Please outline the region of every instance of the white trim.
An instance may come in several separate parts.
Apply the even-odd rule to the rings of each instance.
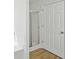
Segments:
[[[34,46],[29,48],[29,51],[33,51],[37,49],[42,48],[41,45],[41,44]]]
[[[25,49],[21,46],[15,46],[14,48],[14,52],[21,51],[19,50]]]

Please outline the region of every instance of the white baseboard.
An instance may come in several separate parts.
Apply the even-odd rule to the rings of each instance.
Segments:
[[[39,48],[43,48],[41,46],[41,44],[34,46],[29,48],[29,51],[33,51]]]

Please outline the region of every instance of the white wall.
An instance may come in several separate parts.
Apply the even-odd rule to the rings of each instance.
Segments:
[[[18,53],[17,51],[21,49],[24,49],[24,53],[22,54],[24,54],[26,58],[24,59],[28,59],[28,54],[29,56],[28,52],[29,46],[28,48],[29,44],[28,45],[29,41],[29,0],[14,0],[14,27],[15,35],[17,38],[18,45],[14,47],[15,49],[15,53],[17,53],[17,54],[14,55],[16,55],[15,58],[17,55],[17,58],[14,59],[18,59],[18,56],[19,58]],[[25,57],[21,55],[20,56],[21,57],[23,57],[19,59],[23,59]]]
[[[24,50],[21,50],[14,53],[14,59],[23,59],[24,55]]]
[[[22,1],[20,0],[15,0],[14,13],[14,28],[15,34],[17,38],[17,40],[20,46],[24,45],[24,39],[25,33],[24,33],[26,28],[25,27],[25,22],[24,24],[25,20],[25,11],[23,10],[24,8],[23,4],[24,5]]]
[[[19,44],[19,46],[21,46],[25,45],[26,35],[26,24],[27,26],[29,25],[25,23],[30,21],[26,20],[26,11],[27,13],[26,8],[26,0],[15,0],[14,13],[14,27],[15,35],[17,38],[17,40]],[[28,11],[28,6],[27,9]],[[27,29],[28,31],[28,28]]]

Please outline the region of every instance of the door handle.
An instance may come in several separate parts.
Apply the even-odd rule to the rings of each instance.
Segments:
[[[61,31],[61,34],[63,34],[65,33]]]

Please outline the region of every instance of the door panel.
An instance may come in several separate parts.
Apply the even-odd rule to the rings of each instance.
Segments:
[[[40,34],[41,40],[41,41],[43,44],[43,48],[44,48],[52,52],[53,53],[54,53],[62,57],[63,59],[64,57],[64,2],[60,2],[58,3],[46,6],[44,6],[43,11],[39,14],[41,15],[40,24],[40,32],[41,36]]]
[[[64,57],[64,3],[60,3],[58,4],[54,4],[54,21],[55,19],[54,24],[55,22],[54,27],[55,25],[54,30],[55,28],[54,33],[55,36],[54,41],[55,39],[54,44],[54,49],[55,47],[54,51],[55,49],[57,53]]]

